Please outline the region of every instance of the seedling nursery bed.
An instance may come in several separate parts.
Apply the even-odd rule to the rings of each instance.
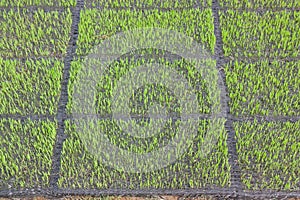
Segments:
[[[174,195],[192,197],[207,195],[222,199],[273,199],[300,198],[300,1],[292,0],[134,0],[0,0],[0,197],[20,197],[41,196],[56,198],[72,195],[102,196],[113,195],[143,196]],[[163,48],[155,43],[170,33],[174,34],[166,40],[167,48]],[[129,32],[133,34],[127,40],[118,40],[118,35]],[[155,38],[145,46],[128,45],[145,42],[142,38]],[[106,58],[109,62],[101,72],[95,71],[95,66],[102,66]],[[189,58],[189,54],[198,55],[197,62]],[[151,78],[162,81],[142,82]],[[194,48],[193,44],[201,44],[201,48]],[[136,30],[144,30],[145,37]],[[171,140],[178,141],[168,146]],[[188,146],[184,146],[186,140],[190,142]],[[153,66],[158,66],[151,72]]]

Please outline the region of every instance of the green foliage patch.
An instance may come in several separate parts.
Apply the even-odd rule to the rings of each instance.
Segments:
[[[267,189],[292,191],[300,189],[300,176],[299,172],[300,166],[300,151],[299,153],[300,145],[300,121],[295,123],[287,122],[274,122],[266,123],[268,122],[258,123],[256,120],[253,124],[253,122],[234,123],[234,128],[236,133],[237,141],[238,162],[242,173],[242,181],[247,189],[256,190]]]
[[[220,0],[220,5],[223,7],[238,8],[242,8],[265,9],[292,8],[299,8],[300,6],[300,1],[298,0],[291,0],[287,1],[281,0]]]
[[[27,120],[23,121],[10,119],[0,119],[0,178],[1,176],[0,188],[28,188],[40,186],[43,187],[49,186],[49,182],[52,160],[53,147],[55,142],[57,123],[48,120],[42,121],[35,121]]]
[[[0,6],[5,6],[3,7],[10,6],[16,6],[20,7],[27,6],[62,6],[67,7],[72,6],[76,6],[76,0],[0,0]]]
[[[123,32],[139,28],[153,27],[171,30],[179,32],[193,38],[198,42],[206,47],[213,54],[216,41],[214,34],[213,18],[211,9],[199,10],[201,9],[192,9],[179,11],[169,10],[171,11],[148,10],[139,11],[123,10],[108,10],[86,9],[81,14],[81,18],[79,26],[79,34],[77,43],[78,47],[75,52],[79,55],[85,55],[92,52],[92,48],[100,44],[104,40],[120,32]],[[170,38],[171,42],[177,38]]]
[[[186,105],[185,112],[211,114],[212,112],[212,106],[214,106],[213,112],[219,112],[220,100],[218,96],[217,85],[218,77],[217,70],[214,71],[210,69],[215,67],[216,63],[215,60],[209,59],[196,63],[190,63],[182,59],[170,61],[166,58],[154,59],[131,59],[121,59],[112,63],[99,77],[99,81],[93,86],[92,90],[97,91],[92,102],[84,95],[86,91],[84,89],[81,85],[82,80],[89,79],[94,72],[87,70],[91,68],[90,66],[102,66],[100,60],[95,59],[87,61],[83,60],[78,60],[71,63],[70,81],[68,87],[69,101],[67,105],[67,111],[69,114],[74,113],[84,113],[88,114],[84,107],[80,107],[79,101],[73,102],[74,88],[76,91],[76,95],[82,96],[81,101],[95,106],[97,113],[101,116],[111,115],[112,113],[111,107],[113,103],[116,104],[121,103],[113,101],[115,88],[117,85],[120,78],[135,69],[146,64],[153,64],[157,63],[167,67],[168,69],[176,71],[182,79],[186,80],[191,90],[186,91],[187,96],[191,91],[196,96],[199,110],[188,110],[190,109],[188,105]],[[163,85],[152,85],[154,84],[143,87],[139,87],[137,90],[131,89],[129,106],[133,115],[144,116],[149,107],[155,102],[166,108],[170,112],[181,114],[183,108],[179,104],[177,96],[170,91],[166,90]],[[170,75],[162,71],[161,73],[168,78]],[[181,91],[185,91],[185,88],[177,88]],[[124,97],[129,95],[125,94],[118,94]],[[171,85],[178,85],[175,81]],[[134,82],[131,87],[136,87]],[[200,68],[196,68],[195,65],[200,66]],[[141,74],[139,77],[143,78]],[[98,67],[97,70],[101,69]]]
[[[115,0],[88,0],[90,1],[85,1],[85,6],[88,8],[94,7],[115,8],[125,7],[144,8],[192,8],[197,6],[204,7],[211,7],[212,5],[212,1],[210,0],[202,0],[198,1],[194,0],[174,0],[176,1],[168,0],[136,0],[138,1],[132,0],[121,0],[123,1]]]
[[[139,153],[151,150],[161,140],[163,135],[174,135],[178,129],[172,128],[171,124],[167,123],[166,129],[154,137],[159,139],[143,143],[135,138],[121,137],[123,131],[118,126],[114,120],[100,120],[90,121],[80,120],[80,125],[87,127],[93,127],[91,132],[84,128],[79,131],[75,121],[66,121],[66,133],[69,135],[63,145],[61,165],[61,176],[59,180],[59,186],[63,188],[86,188],[109,189],[113,188],[124,189],[130,189],[173,188],[182,189],[186,187],[193,188],[216,186],[226,187],[230,185],[230,166],[228,162],[228,151],[226,142],[227,134],[224,128],[224,119],[217,120],[214,130],[218,138],[211,152],[204,157],[201,157],[201,148],[208,126],[209,120],[203,120],[199,121],[198,134],[195,138],[195,142],[187,150],[178,161],[162,169],[151,172],[135,173],[126,172],[112,168],[108,166],[89,152],[78,134],[87,134],[97,140],[97,134],[105,134],[109,138],[112,145],[116,145],[120,148],[130,148],[128,149]]]
[[[254,115],[279,116],[295,116],[300,115],[300,61],[294,61],[289,62],[279,61],[270,61],[266,59],[261,61],[250,63],[245,61],[241,62],[236,61],[228,64],[225,69],[226,77],[226,82],[229,90],[231,114],[232,113],[238,116]]]
[[[26,115],[31,114],[54,115],[57,111],[57,106],[60,94],[63,64],[61,60],[53,59],[48,59],[36,60],[28,59],[24,61],[18,60],[8,60],[0,58],[0,81],[1,85],[0,92],[0,114],[13,114]]]
[[[40,8],[33,11],[28,9],[19,9],[4,10],[0,12],[0,56],[4,58],[29,57],[48,56],[55,57],[59,56],[61,57],[66,54],[67,46],[69,41],[72,21],[72,17],[70,9],[68,8],[63,11],[46,11]]]
[[[263,14],[256,12],[249,12],[243,11],[241,12],[233,10],[229,10],[225,12],[220,12],[220,23],[222,35],[224,55],[234,57],[260,58],[264,57],[271,58],[278,58],[295,57],[299,56],[300,48],[300,23],[298,23],[300,19],[300,12],[290,12],[286,11],[278,12],[267,11]]]

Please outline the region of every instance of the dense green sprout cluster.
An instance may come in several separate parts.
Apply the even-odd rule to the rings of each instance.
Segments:
[[[178,12],[173,10],[168,11],[150,10],[139,11],[123,10],[108,10],[86,9],[81,14],[81,20],[79,24],[79,34],[77,43],[78,47],[75,52],[79,55],[85,55],[91,52],[92,47],[99,45],[102,41],[119,32],[123,32],[139,28],[153,27],[173,30],[181,33],[193,38],[198,42],[208,48],[212,52],[214,52],[214,48],[216,41],[214,33],[213,18],[211,9],[206,9],[202,10],[198,9],[191,9]]]
[[[84,0],[84,6],[80,12],[79,33],[75,49],[68,57],[76,53],[71,62],[64,63],[71,37],[72,16],[78,8],[76,0],[0,0],[0,190],[26,188],[49,187],[50,176],[58,176],[58,187],[62,189],[174,189],[229,188],[235,180],[231,163],[228,146],[227,129],[235,132],[238,170],[240,170],[242,186],[246,190],[261,190],[300,191],[300,185],[300,133],[300,122],[233,122],[233,131],[228,126],[225,118],[212,119],[214,115],[212,107],[220,108],[218,96],[218,69],[224,70],[229,99],[230,114],[234,117],[291,117],[297,119],[300,114],[300,22],[300,0],[219,0],[213,5],[212,0]],[[220,19],[221,42],[227,64],[217,66],[217,60],[206,58],[202,61],[200,70],[195,68],[195,64],[164,50],[140,49],[119,57],[107,67],[95,86],[95,94],[91,103],[83,91],[77,91],[81,100],[86,100],[96,108],[97,120],[86,120],[72,113],[89,114],[73,97],[75,89],[80,89],[81,78],[97,72],[89,71],[82,73],[84,69],[90,65],[97,66],[102,62],[98,59],[91,59],[87,64],[83,57],[93,53],[112,56],[117,52],[117,47],[94,49],[116,34],[139,28],[160,28],[179,32],[194,39],[201,44],[213,55],[215,51],[218,30],[213,13],[217,5]],[[180,133],[188,137],[188,131],[183,131],[178,127],[184,123],[180,118],[183,108],[189,108],[188,113],[202,113],[207,119],[197,119],[197,134],[192,144],[177,161],[163,168],[151,172],[135,173],[111,167],[97,158],[87,147],[98,148],[99,134],[104,134],[112,146],[138,154],[149,153],[166,145]],[[172,91],[162,84],[147,84],[131,92],[128,104],[132,121],[127,118],[117,120],[112,117],[114,112],[122,113],[124,108],[112,109],[112,105],[125,99],[112,99],[116,83],[124,76],[140,66],[148,63],[158,63],[175,70],[187,80],[197,98],[198,111],[187,105],[182,105]],[[68,73],[70,63],[70,78],[68,82],[68,101],[66,106],[67,118],[62,121],[23,119],[28,116],[34,118],[38,115],[51,118],[57,114],[62,82],[63,72]],[[60,169],[58,174],[50,174],[53,167],[54,152],[56,133],[61,127],[61,123],[65,123],[65,133],[67,137],[62,146]],[[203,158],[202,154],[207,136],[212,133],[217,137],[211,151]],[[122,129],[131,125],[136,125],[135,130],[142,138],[135,137]],[[157,121],[164,122],[163,126],[148,130],[143,128],[151,126]],[[153,114],[171,117],[166,120],[151,118]],[[176,44],[180,38],[172,37],[166,43]],[[83,135],[90,139],[84,143]],[[127,50],[125,42],[120,45]],[[141,139],[150,133],[153,136]],[[158,157],[159,162],[168,163]],[[214,55],[222,60],[222,55]],[[134,163],[141,168],[142,163]],[[162,72],[165,77],[169,74]],[[166,152],[170,158],[170,152]]]
[[[298,0],[290,0],[286,1],[282,0],[219,0],[222,7],[237,8],[244,8],[263,9],[269,9],[288,8],[299,8],[300,6],[300,1]]]
[[[226,83],[228,90],[230,113],[238,117],[274,117],[278,118],[290,116],[300,116],[300,64],[298,60],[300,43],[300,28],[299,24],[300,16],[298,11],[247,11],[235,10],[235,8],[248,8],[252,9],[265,8],[292,8],[299,7],[299,1],[231,1],[221,0],[221,6],[233,8],[225,11],[219,11],[220,17],[220,24],[224,54],[229,61],[224,67]],[[241,171],[241,179],[244,187],[250,190],[261,190],[268,189],[289,191],[294,190],[299,190],[299,143],[299,123],[269,122],[264,122],[260,124],[256,120],[253,122],[234,122],[237,144],[238,163]]]
[[[267,11],[262,14],[255,12],[253,12],[229,10],[224,12],[220,11],[220,23],[222,32],[222,36],[224,55],[236,58],[238,57],[255,58],[265,57],[274,58],[298,57],[300,50],[300,22],[299,24],[300,16],[300,12],[292,12],[288,11],[276,12]]]
[[[248,189],[254,189],[258,190],[262,189],[285,190],[299,190],[300,176],[299,172],[300,166],[300,151],[299,153],[300,145],[300,120],[294,123],[288,122],[272,122],[268,123],[266,122],[260,123],[256,122],[250,122],[234,123],[234,128],[236,133],[237,143],[238,160],[242,175],[242,181]]]
[[[92,131],[85,129],[79,133],[73,120],[66,123],[66,131],[68,137],[63,146],[61,168],[62,174],[59,180],[59,185],[64,188],[96,188],[100,189],[117,188],[128,188],[132,189],[143,188],[170,188],[177,189],[185,187],[195,188],[215,186],[221,187],[230,185],[230,167],[228,161],[228,150],[226,142],[227,136],[224,125],[225,119],[216,119],[214,123],[210,120],[199,120],[198,134],[195,139],[193,144],[183,156],[181,160],[160,170],[154,172],[134,174],[114,169],[109,167],[100,161],[86,149],[79,134],[87,135],[96,141],[88,142],[90,147],[99,140],[94,134],[101,133],[106,134],[112,145],[126,149],[131,152],[141,153],[150,152],[164,145],[177,134],[179,130],[180,118],[168,120],[159,134],[145,140],[129,136],[113,119],[100,119],[96,121],[96,125],[92,125],[93,121],[80,121],[87,127],[95,127]],[[133,53],[143,57],[138,59],[130,58],[120,58],[109,66],[102,74],[97,86],[90,89],[98,89],[93,102],[89,102],[96,106],[98,117],[106,117],[111,115],[112,93],[117,81],[132,70],[144,64],[159,63],[174,69],[186,79],[190,86],[194,88],[200,111],[189,110],[190,113],[196,112],[211,114],[211,100],[217,92],[207,86],[209,81],[211,86],[217,87],[218,74],[212,72],[211,68],[215,68],[216,60],[207,59],[200,62],[201,67],[199,71],[195,69],[194,64],[181,59],[174,59],[168,60],[168,52],[160,52],[162,57],[158,59],[152,58],[156,56],[155,51],[149,49]],[[144,126],[153,124],[153,120],[146,122],[144,118],[148,116],[149,111],[154,101],[167,109],[168,114],[175,113],[180,117],[182,105],[177,102],[177,97],[161,85],[147,85],[134,91],[130,96],[129,106],[131,116],[139,117],[134,124]],[[98,59],[88,60],[80,59],[71,63],[70,80],[68,87],[69,99],[67,106],[68,113],[86,113],[73,98],[74,89],[79,92],[80,100],[84,100],[86,96],[80,93],[80,78],[96,73],[92,71],[84,71],[85,67],[101,65]],[[212,151],[205,158],[199,158],[202,152],[201,148],[208,132],[209,123],[214,128],[213,133],[217,135],[217,140]],[[137,132],[141,135],[150,134],[141,129]],[[123,120],[123,125],[128,126],[127,118]],[[202,79],[202,74],[207,74],[206,79]],[[212,163],[208,167],[204,163]]]
[[[76,5],[76,0],[53,0],[49,1],[41,0],[20,0],[14,1],[10,0],[6,1],[0,0],[0,116],[0,184],[1,192],[13,189],[45,187],[49,187],[49,183],[51,175],[53,154],[58,124],[55,120],[50,119],[57,114],[60,95],[64,58],[67,52],[67,47],[71,36],[72,14],[70,7]],[[35,120],[36,116],[45,116],[47,119],[39,121]]]
[[[71,6],[76,6],[76,0],[0,0],[0,6],[6,7],[9,6],[16,6],[20,7],[27,6],[62,6],[66,7]]]
[[[0,119],[0,175],[1,179],[0,188],[12,188],[25,187],[27,188],[37,186],[49,186],[49,180],[52,162],[53,146],[55,142],[57,123],[48,120],[42,121],[37,121],[25,120],[25,121],[10,119]]]
[[[51,11],[49,12],[39,8],[33,11],[26,9],[21,9],[13,10],[15,9],[4,10],[0,12],[0,57],[6,58],[27,57],[50,56],[63,56],[66,54],[67,46],[69,41],[70,35],[72,16],[69,8],[64,11]]]
[[[0,114],[12,114],[27,115],[32,114],[55,115],[57,111],[57,106],[60,93],[63,65],[62,60],[52,59],[46,59],[36,60],[28,59],[24,61],[19,60],[1,59],[0,57],[0,80],[1,84],[0,95]]]
[[[102,74],[98,84],[90,89],[97,91],[92,102],[87,101],[96,107],[98,116],[107,118],[94,121],[85,121],[78,119],[71,120],[66,122],[66,132],[68,136],[63,145],[61,168],[61,176],[59,180],[59,186],[63,188],[96,188],[101,189],[116,188],[141,189],[152,188],[169,188],[178,189],[186,187],[195,188],[216,186],[223,187],[230,185],[230,167],[228,159],[227,136],[224,125],[225,119],[216,120],[213,124],[212,120],[199,120],[198,133],[193,144],[178,161],[160,170],[142,173],[132,173],[108,167],[87,149],[80,135],[89,135],[97,141],[91,141],[90,146],[99,141],[92,134],[97,133],[104,133],[109,139],[111,144],[126,149],[131,152],[141,153],[150,152],[164,145],[178,133],[178,124],[181,118],[173,118],[165,123],[164,128],[156,135],[145,140],[130,136],[125,132],[114,119],[108,118],[112,113],[112,94],[117,81],[132,70],[142,65],[152,63],[159,63],[174,69],[184,77],[195,91],[197,98],[199,110],[190,112],[199,112],[203,114],[211,114],[212,99],[217,92],[212,87],[217,88],[218,74],[211,69],[216,67],[216,61],[208,58],[202,61],[200,71],[196,70],[193,63],[188,62],[182,58],[172,58],[170,52],[160,51],[149,49],[143,49],[120,58],[110,64]],[[80,56],[86,55],[92,52],[100,55],[113,54],[115,49],[92,49],[117,33],[138,28],[153,27],[162,28],[177,31],[193,38],[204,45],[213,53],[215,46],[215,40],[212,13],[211,9],[191,9],[178,12],[173,11],[145,10],[141,11],[85,9],[81,14],[81,20],[79,26],[78,46],[76,53]],[[182,109],[175,96],[163,86],[150,84],[136,90],[131,94],[129,100],[130,116],[135,116],[135,124],[141,126],[151,125],[154,120],[147,121],[146,119],[154,102],[158,103],[167,110],[168,114],[173,113],[180,115]],[[67,105],[67,114],[87,112],[73,99],[74,89],[83,101],[86,97],[84,93],[80,93],[80,78],[93,75],[93,71],[83,71],[89,66],[96,66],[101,64],[101,60],[95,59],[79,59],[71,62],[70,79],[68,87],[69,101]],[[200,159],[201,147],[208,132],[209,123],[214,127],[214,133],[218,138],[211,153]],[[78,121],[83,122],[86,127],[95,127],[91,130],[78,130]],[[115,7],[130,6],[130,2],[122,2],[123,4],[114,4]],[[150,134],[141,129],[139,135]],[[123,124],[128,125],[128,119],[124,119]],[[177,40],[177,38],[171,38],[170,42]],[[208,82],[212,86],[208,88]],[[209,76],[204,78],[203,74]]]
[[[137,189],[156,188],[170,188],[177,189],[186,187],[193,188],[216,186],[224,187],[230,185],[230,166],[228,162],[228,151],[226,142],[227,134],[224,128],[224,124],[225,120],[221,119],[216,121],[215,134],[219,136],[211,153],[204,157],[200,157],[201,153],[200,148],[211,120],[203,120],[199,121],[198,134],[195,138],[195,142],[186,152],[182,157],[181,160],[162,169],[157,171],[141,173],[130,173],[110,168],[87,151],[80,138],[79,134],[94,134],[95,139],[97,134],[106,134],[112,144],[135,151],[144,152],[157,144],[158,141],[165,135],[171,136],[177,132],[167,123],[165,131],[157,136],[158,140],[154,140],[143,143],[135,139],[127,137],[123,138],[119,136],[123,131],[119,129],[113,120],[80,121],[88,127],[94,127],[90,133],[84,128],[83,133],[79,133],[75,123],[72,121],[66,121],[66,132],[69,136],[64,143],[62,153],[61,172],[61,176],[59,180],[59,186],[65,188],[96,188],[100,189],[119,188]]]
[[[85,1],[85,6],[88,8],[94,7],[115,8],[125,7],[144,8],[193,8],[197,6],[198,7],[211,7],[212,5],[212,1],[210,0],[199,0],[201,1],[193,0],[174,0],[176,1],[168,0],[120,0],[87,0],[89,1]]]
[[[239,61],[232,62],[227,65],[225,69],[226,73],[226,81],[229,90],[231,114],[232,113],[238,116],[254,115],[277,116],[296,116],[300,115],[300,62],[298,61],[285,62],[281,61],[276,61],[263,60],[252,63]]]
[[[98,83],[96,92],[98,91],[94,102],[89,102],[94,104],[98,114],[104,117],[112,114],[111,107],[113,103],[118,104],[118,102],[112,102],[113,89],[116,87],[116,83],[120,78],[133,69],[146,64],[153,64],[158,63],[176,70],[182,77],[186,79],[190,87],[194,88],[194,92],[197,98],[199,110],[189,110],[188,113],[198,113],[211,114],[212,112],[211,108],[213,105],[216,109],[220,100],[216,98],[217,90],[216,92],[218,78],[216,73],[213,73],[210,69],[215,67],[216,63],[215,60],[209,59],[197,63],[201,68],[198,70],[195,69],[195,63],[189,63],[183,59],[169,61],[165,58],[158,59],[135,59],[131,60],[127,59],[121,59],[111,64],[102,75]],[[146,111],[153,102],[157,102],[168,109],[168,112],[181,113],[183,108],[179,104],[175,98],[178,98],[161,86],[149,85],[130,94],[131,100],[129,104],[133,115],[144,116]],[[72,98],[75,88],[76,94],[82,96],[82,100],[87,97],[84,96],[85,91],[81,91],[79,82],[89,76],[87,75],[94,73],[90,71],[84,72],[86,66],[100,66],[100,60],[90,60],[88,63],[83,60],[73,61],[71,65],[70,80],[68,87],[69,99],[67,106],[68,113],[84,113],[88,114],[86,110],[79,106],[77,101],[72,109]],[[212,98],[216,99],[214,106],[213,104]],[[208,81],[210,81],[210,86],[209,88]],[[206,73],[206,77],[202,75]],[[217,108],[214,112],[218,112]]]

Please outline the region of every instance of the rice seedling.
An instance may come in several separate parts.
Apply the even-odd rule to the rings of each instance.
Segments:
[[[173,10],[168,11],[150,10],[139,11],[121,10],[108,10],[86,9],[81,14],[81,18],[79,26],[79,34],[77,43],[78,47],[75,52],[81,56],[92,52],[93,47],[99,45],[105,39],[117,33],[131,30],[139,28],[153,27],[162,28],[179,32],[193,38],[198,42],[206,47],[210,52],[214,53],[215,40],[212,13],[212,9],[206,9],[202,10],[198,9],[192,9],[176,12]],[[114,49],[106,49],[105,54],[114,53]],[[171,41],[177,40],[172,38],[172,39]]]
[[[228,162],[228,152],[226,142],[227,134],[224,128],[224,120],[220,119],[216,128],[216,133],[219,137],[211,153],[204,158],[200,158],[201,152],[200,148],[207,130],[209,120],[203,120],[199,121],[198,135],[195,139],[194,143],[178,161],[162,169],[150,172],[140,173],[129,173],[112,168],[106,165],[89,152],[84,144],[81,140],[76,125],[73,121],[66,121],[66,132],[69,136],[64,143],[62,152],[61,169],[61,176],[59,180],[59,186],[62,188],[89,188],[106,189],[110,188],[127,189],[141,189],[162,188],[167,189],[174,188],[181,189],[187,187],[192,188],[209,187],[215,185],[225,187],[230,185],[230,166]],[[159,140],[164,135],[172,135],[176,134],[176,128],[172,129],[169,123],[166,123],[167,128],[158,135],[156,139],[141,142],[135,138],[121,137],[122,131],[118,127],[113,120],[106,120],[88,121],[80,120],[84,126],[94,127],[94,131],[89,132],[84,129],[82,131],[91,137],[92,145],[97,141],[97,135],[102,133],[109,137],[112,144],[117,145],[121,148],[126,148],[131,151],[135,151],[140,153],[154,149],[158,140],[162,144],[168,140]]]
[[[19,7],[28,6],[62,6],[67,7],[72,6],[76,6],[76,0],[39,0],[0,0],[0,6],[6,7],[7,6],[15,6]]]
[[[216,63],[214,60],[210,59],[204,60],[202,64],[204,67],[199,71],[195,70],[194,63],[188,63],[183,59],[168,61],[163,57],[159,59],[148,59],[148,61],[141,59],[121,59],[113,63],[104,73],[94,89],[98,91],[94,99],[94,102],[89,102],[97,108],[97,113],[101,116],[107,116],[112,114],[111,105],[121,103],[119,102],[112,102],[113,96],[113,91],[119,79],[127,73],[143,64],[159,63],[176,70],[183,76],[194,90],[197,97],[199,110],[195,112],[191,110],[187,112],[193,113],[198,112],[206,114],[211,113],[212,99],[213,88],[209,88],[207,84],[207,80],[202,79],[202,74],[204,73],[208,74],[208,66],[215,67]],[[154,102],[156,102],[165,107],[171,113],[181,113],[181,109],[172,91],[168,91],[168,89],[163,86],[153,84],[144,86],[133,92],[130,96],[131,99],[129,105],[131,109],[131,114],[140,117],[147,115],[148,108],[152,106]],[[69,101],[67,105],[67,111],[69,114],[74,113],[84,113],[89,114],[85,109],[79,106],[78,102],[73,102],[72,98],[75,88],[78,94],[84,94],[84,91],[79,91],[80,77],[86,77],[83,71],[87,65],[97,66],[100,61],[96,59],[94,60],[89,60],[89,63],[84,63],[84,60],[78,60],[71,63],[70,81],[68,87]],[[211,84],[217,87],[217,81],[218,77],[212,77]],[[90,101],[83,95],[81,95],[86,102]],[[94,72],[86,72],[88,75]],[[118,94],[122,96],[126,94]]]
[[[224,55],[236,58],[240,57],[245,58],[275,58],[298,57],[300,49],[300,27],[299,23],[300,17],[300,12],[287,12],[289,11],[275,12],[267,11],[262,14],[255,12],[245,12],[247,11],[237,12],[233,10],[229,10],[225,12],[220,12],[220,23],[221,25]]]
[[[0,56],[4,58],[33,57],[43,56],[60,57],[65,55],[70,36],[72,16],[69,7],[63,11],[45,11],[39,8],[33,11],[26,9],[18,9],[3,10],[0,14]]]
[[[8,119],[0,119],[0,175],[2,182],[0,182],[0,188],[30,188],[39,186],[44,187],[49,186],[49,180],[52,161],[52,152],[55,141],[57,124],[56,122],[51,122],[48,120],[42,121],[38,121],[24,120],[26,121],[15,120],[7,118]]]
[[[121,1],[115,0],[107,0],[109,1],[101,0],[90,0],[85,2],[86,9],[87,8],[97,7],[112,8],[128,7],[141,8],[192,8],[196,6],[207,7],[211,7],[213,1],[209,0],[201,0],[198,2],[195,0],[178,0],[174,1],[166,0],[168,1],[154,0],[136,0],[138,1],[130,0]]]
[[[238,160],[242,174],[242,181],[245,185],[245,189],[256,190],[267,189],[293,191],[298,190],[299,191],[300,176],[299,172],[300,166],[300,151],[299,153],[300,145],[300,120],[294,123],[288,122],[267,122],[259,123],[255,120],[254,123],[247,122],[237,123],[239,122],[234,123],[234,128],[236,133],[237,143]]]
[[[25,115],[32,114],[51,115],[55,115],[57,111],[57,106],[60,93],[63,65],[62,60],[54,59],[44,59],[38,60],[28,59],[24,61],[18,60],[4,59],[0,58],[0,80],[1,84],[0,95],[0,114],[14,114]]]
[[[297,0],[281,1],[283,0],[271,0],[273,1],[267,0],[220,0],[220,4],[222,7],[237,8],[246,8],[263,9],[267,9],[286,8],[299,8],[300,6],[300,2]]]
[[[267,59],[251,63],[234,61],[230,63],[225,67],[226,81],[229,90],[231,114],[232,113],[238,116],[254,115],[277,116],[295,116],[300,115],[300,61],[294,61],[289,62],[279,61],[270,61]]]
[[[218,140],[209,154],[205,158],[201,158],[201,145],[207,132],[208,126],[212,122],[208,120],[199,121],[199,127],[198,134],[193,144],[182,157],[179,161],[163,169],[145,173],[131,173],[109,167],[100,161],[87,149],[79,135],[84,134],[88,139],[89,146],[97,146],[97,141],[101,141],[97,133],[106,134],[111,144],[123,149],[140,154],[150,152],[167,144],[169,140],[175,137],[179,130],[180,117],[166,122],[156,135],[145,139],[129,136],[113,119],[100,120],[96,123],[82,120],[75,120],[83,123],[79,126],[84,127],[79,133],[73,121],[66,121],[66,130],[68,137],[63,146],[61,168],[61,176],[59,180],[59,186],[63,188],[126,188],[130,189],[147,188],[196,188],[215,185],[222,186],[230,186],[230,167],[228,161],[228,151],[226,143],[227,135],[224,128],[224,119],[218,121],[214,128],[214,134],[218,135]],[[98,114],[102,117],[112,114],[111,105],[121,103],[112,101],[113,88],[122,76],[141,65],[152,63],[159,63],[174,69],[185,78],[194,89],[198,99],[200,113],[211,113],[210,103],[212,88],[206,87],[208,80],[201,79],[202,73],[209,74],[207,66],[198,71],[194,68],[193,63],[189,63],[182,59],[168,59],[169,53],[150,49],[144,49],[125,57],[120,58],[109,66],[93,89],[97,91],[92,103],[87,98],[86,102],[97,107]],[[135,90],[130,95],[130,114],[138,117],[135,123],[142,127],[154,123],[151,119],[147,122],[142,121],[155,101],[170,112],[181,114],[181,109],[171,91],[162,85],[156,84],[149,84]],[[74,102],[72,98],[74,87],[80,85],[79,78],[89,76],[95,72],[81,70],[90,65],[96,66],[100,61],[96,59],[89,60],[80,59],[71,63],[70,81],[68,86],[69,100],[67,107],[68,113],[84,113],[88,114],[84,107],[78,106],[78,102]],[[215,67],[216,63],[213,59],[203,60],[203,65]],[[141,128],[137,131],[140,136],[152,134]],[[215,77],[210,77],[213,86],[217,84],[217,73]],[[129,124],[125,118],[121,123],[127,128]],[[80,95],[82,91],[78,91],[81,100],[85,99],[85,95]],[[141,168],[146,167],[141,163],[135,163]],[[91,128],[96,131],[90,132],[87,127]],[[157,59],[157,53],[162,57]],[[159,159],[162,163],[168,161]],[[205,166],[208,161],[211,165]],[[162,72],[157,74],[167,75]],[[193,109],[188,111],[193,114]]]
[[[98,82],[91,90],[95,91],[94,99],[88,99],[83,91],[77,91],[81,99],[96,108],[98,120],[87,120],[70,116],[74,113],[91,114],[73,98],[75,88],[80,89],[82,77],[96,73],[92,71],[84,71],[86,65],[98,65],[102,61],[96,58],[90,60],[86,64],[84,56],[93,53],[113,55],[118,47],[104,48],[99,51],[93,48],[118,33],[141,28],[153,27],[176,31],[191,37],[203,45],[213,55],[216,44],[212,0],[84,0],[84,9],[80,12],[79,33],[76,43],[76,58],[72,60],[68,88],[67,119],[64,118],[66,139],[63,143],[58,184],[61,189],[146,189],[227,188],[231,186],[231,177],[225,123],[226,119],[197,119],[197,134],[192,143],[175,162],[170,163],[171,152],[165,151],[166,160],[159,156],[154,158],[160,163],[168,163],[165,167],[153,171],[134,173],[124,167],[114,168],[97,157],[91,150],[99,149],[98,142],[105,136],[111,145],[118,148],[120,152],[101,152],[107,160],[111,160],[143,168],[149,167],[142,163],[127,158],[126,151],[138,154],[150,153],[167,145],[181,133],[187,138],[189,131],[182,131],[180,127],[185,121],[180,118],[184,109],[190,113],[194,112],[211,116],[217,86],[218,74],[210,71],[216,67],[216,61],[208,58],[200,63],[206,67],[196,71],[195,64],[164,50],[150,48],[129,52],[118,58],[106,68]],[[231,61],[224,66],[229,99],[230,113],[238,117],[252,116],[300,116],[300,63],[299,59],[300,35],[300,2],[296,0],[285,1],[281,0],[220,0],[220,27],[222,36],[224,55]],[[0,0],[0,98],[0,115],[37,115],[56,116],[60,94],[64,59],[71,34],[72,15],[71,11],[76,4],[77,0]],[[241,181],[245,190],[265,190],[300,191],[299,129],[300,122],[253,122],[233,122],[237,144],[238,164],[241,171]],[[4,190],[43,187],[48,189],[53,156],[53,151],[58,123],[49,120],[41,121],[6,119],[0,118],[0,193]],[[122,107],[113,107],[124,102],[125,98],[113,98],[116,86],[125,75],[142,65],[158,63],[176,71],[185,78],[192,89],[184,89],[183,93],[192,91],[197,97],[198,110],[194,110],[188,105],[181,105],[172,90],[160,83],[148,84],[136,88],[126,95],[124,91],[119,91],[120,96],[128,96],[129,117],[116,120],[112,113],[123,113]],[[217,137],[211,151],[202,158],[203,148],[210,128]],[[168,42],[175,45],[179,38],[170,38]],[[165,70],[158,71],[164,78],[169,75]],[[141,73],[135,78],[140,79],[146,78],[145,74]],[[130,128],[137,135],[132,135],[126,130]],[[209,79],[203,78],[205,73],[211,75]],[[190,119],[186,121],[190,129],[195,128],[188,123]],[[257,11],[242,11],[243,8]],[[152,126],[158,122],[161,126]],[[135,87],[135,79],[131,84]],[[30,6],[35,8],[21,8]],[[121,158],[116,156],[121,153]]]

